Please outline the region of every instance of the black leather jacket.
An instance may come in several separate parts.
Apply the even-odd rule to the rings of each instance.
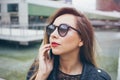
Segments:
[[[80,80],[111,80],[111,77],[104,71],[100,69],[96,68],[93,66],[88,64],[84,64],[81,76]],[[49,80],[57,80],[56,76],[54,75],[57,73],[52,72],[48,79]],[[33,74],[33,72],[30,72],[35,68],[31,68],[32,70],[28,72],[28,74],[26,80],[29,80],[30,78]]]
[[[83,71],[82,72],[81,79],[79,80],[111,80],[111,78],[106,72],[101,69],[100,69],[88,64],[84,64]]]

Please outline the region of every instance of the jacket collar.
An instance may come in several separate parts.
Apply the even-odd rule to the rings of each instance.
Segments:
[[[93,79],[96,80],[95,78],[97,78],[96,69],[95,71],[96,68],[92,65],[84,63],[83,66],[82,74],[81,75],[81,79],[79,80],[91,80],[90,77],[91,79],[91,75]]]

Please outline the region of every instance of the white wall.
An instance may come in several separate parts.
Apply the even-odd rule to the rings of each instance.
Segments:
[[[13,14],[14,15],[18,15],[19,17],[19,23],[20,25],[25,24],[23,25],[27,24],[28,26],[28,6],[26,2],[24,1],[26,0],[2,0],[0,1],[1,7],[1,16],[2,20],[0,20],[4,23],[10,23],[10,15]],[[10,13],[7,12],[7,4],[9,4],[10,3],[18,3],[19,9],[18,7],[18,12]]]
[[[21,0],[21,3],[19,3],[19,21],[21,25],[27,26],[28,24],[28,4],[24,1],[26,0]]]

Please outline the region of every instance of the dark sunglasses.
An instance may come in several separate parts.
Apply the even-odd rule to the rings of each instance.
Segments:
[[[61,24],[58,26],[56,26],[52,24],[48,25],[46,28],[46,32],[49,37],[51,34],[52,33],[56,30],[57,27],[58,33],[61,37],[67,36],[65,35],[69,32],[68,31],[70,28],[76,31],[80,34],[80,32],[76,29],[66,24]]]

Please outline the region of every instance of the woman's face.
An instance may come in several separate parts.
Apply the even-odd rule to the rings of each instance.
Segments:
[[[69,29],[67,33],[64,37],[61,37],[58,32],[58,28],[57,27],[54,31],[54,32],[51,33],[49,40],[50,40],[51,48],[52,48],[53,54],[58,55],[66,54],[67,53],[72,53],[70,52],[74,53],[75,51],[79,51],[81,45],[82,47],[83,43],[80,38],[80,37],[77,32],[77,31],[74,30],[70,28]],[[53,25],[60,27],[59,26],[59,25],[64,24],[66,24],[76,29],[76,20],[74,15],[69,14],[65,14],[63,15],[62,15],[56,18],[54,22],[53,21]]]

